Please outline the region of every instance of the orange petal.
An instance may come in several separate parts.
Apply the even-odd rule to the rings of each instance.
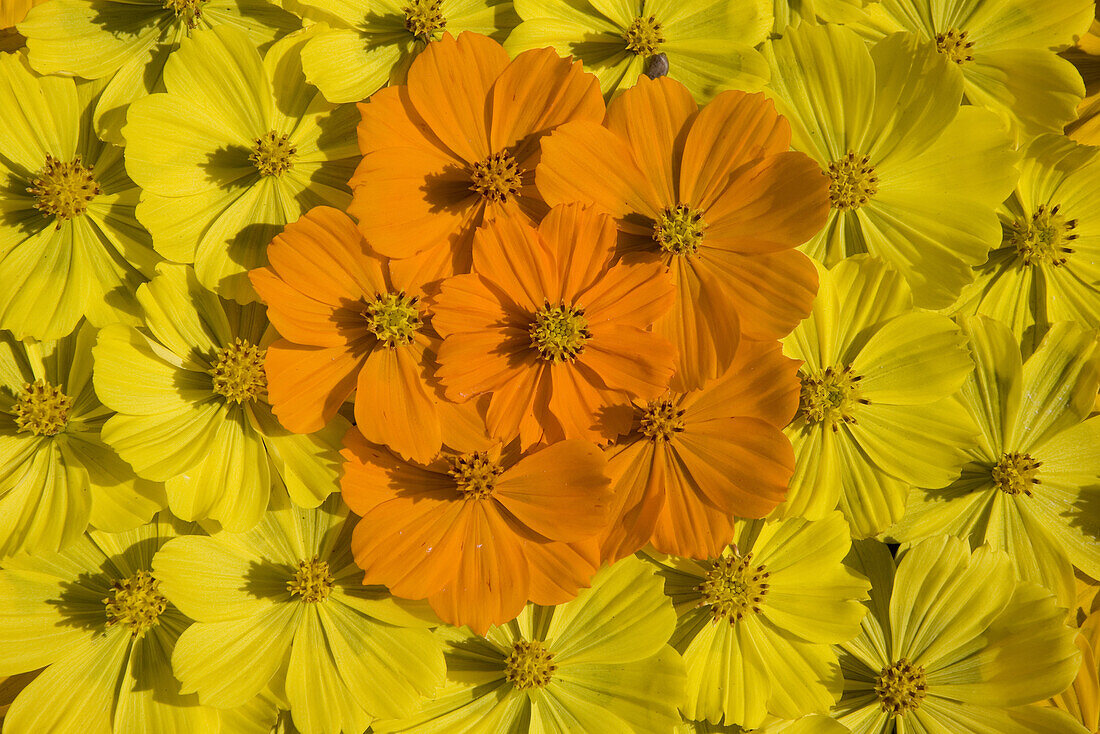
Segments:
[[[377,150],[396,147],[415,147],[437,155],[442,154],[451,157],[445,146],[433,132],[428,124],[416,111],[410,99],[407,86],[390,86],[382,89],[373,94],[368,101],[358,105],[362,119],[357,129],[360,150],[365,155]]]
[[[590,586],[591,578],[600,566],[598,546],[594,541],[579,543],[565,543],[557,542],[543,543],[524,541],[523,552],[529,561],[530,575],[529,600],[534,603],[547,606],[561,604],[576,597],[580,589]]]
[[[603,376],[581,362],[577,364],[560,364],[550,368],[552,383],[552,393],[549,404],[549,410],[554,420],[546,425],[547,438],[552,441],[564,438],[580,438],[597,443],[606,444],[629,430],[633,412],[628,395],[620,390],[605,388]]]
[[[524,360],[522,355],[530,350],[522,347],[524,339],[530,340],[525,331],[492,329],[487,331],[454,334],[444,340],[437,353],[438,368],[434,375],[443,385],[448,401],[463,402],[488,391],[498,390],[510,383],[518,372],[530,370],[531,358]]]
[[[522,321],[527,315],[490,280],[478,274],[463,274],[447,279],[440,284],[439,293],[432,299],[432,325],[439,334],[445,338],[453,334],[498,329]]]
[[[321,429],[330,421],[355,387],[357,375],[364,359],[345,347],[323,348],[296,345],[285,340],[278,340],[268,348],[265,364],[268,382],[268,396],[274,413],[285,428],[296,433],[310,433]]]
[[[439,451],[441,444],[441,429],[433,395],[425,383],[423,358],[416,354],[415,344],[407,347],[388,348],[380,345],[374,348],[368,357],[358,377],[354,410],[356,423],[365,437],[372,442],[386,445],[403,456],[422,463],[429,463]]]
[[[270,268],[258,268],[249,272],[250,280],[266,304],[268,318],[283,337],[298,344],[322,347],[347,347],[370,337],[370,333],[361,314],[361,309],[334,306],[300,291],[279,278]]]
[[[717,557],[734,538],[734,518],[705,500],[687,471],[674,452],[668,451],[664,459],[665,465],[663,472],[666,500],[660,511],[651,539],[652,546],[660,552],[685,557],[700,559]]]
[[[585,307],[585,314],[590,326],[606,324],[624,324],[646,329],[670,311],[675,300],[675,285],[669,276],[665,265],[649,256],[643,256],[642,263],[621,263],[609,269],[603,277],[577,299]]]
[[[639,550],[649,542],[665,499],[663,484],[663,461],[655,457],[656,443],[632,433],[625,443],[608,448],[608,471],[612,479],[613,506],[607,531],[601,541],[601,560],[606,563],[613,563]]]
[[[449,476],[399,458],[388,449],[368,442],[359,430],[353,425],[344,436],[344,447],[340,452],[345,460],[341,485],[343,499],[352,511],[361,516],[398,496],[428,496],[438,501],[458,499],[454,480]]]
[[[443,434],[443,445],[459,453],[471,453],[475,451],[485,451],[499,443],[489,435],[485,422],[485,416],[490,398],[486,395],[460,404],[442,400],[438,406]]]
[[[769,340],[783,337],[790,333],[797,324],[809,314],[817,289],[817,272],[811,260],[800,252],[793,250],[750,256],[710,249],[707,254],[707,262],[736,308],[743,337],[759,340]]]
[[[611,216],[593,208],[574,203],[554,207],[539,225],[539,233],[553,254],[555,282],[546,294],[552,302],[572,303],[576,296],[601,279],[606,279],[606,272],[614,253],[617,235],[615,223]]]
[[[549,368],[536,361],[534,357],[530,357],[518,366],[513,377],[498,388],[492,393],[486,420],[490,435],[506,443],[519,436],[522,451],[544,440],[545,427],[549,425],[553,430],[556,426],[549,414],[551,380],[546,372]]]
[[[475,232],[473,243],[473,270],[502,291],[523,310],[531,314],[543,305],[546,298],[555,292],[556,270],[550,249],[540,236],[539,232],[518,218],[499,218],[485,224]]]
[[[667,390],[674,370],[676,351],[672,343],[662,336],[626,324],[610,324],[591,328],[592,335],[576,363],[592,371],[608,389],[623,392],[632,397],[648,400],[656,398]]]
[[[783,356],[781,345],[777,342],[742,340],[730,367],[721,377],[701,390],[688,394],[680,405],[694,423],[736,416],[760,419],[778,428],[786,426],[793,418],[798,406],[800,385],[796,374],[801,362]]]
[[[440,281],[461,273],[468,273],[472,265],[472,257],[471,248],[474,228],[466,223],[450,238],[441,240],[416,254],[408,257],[389,260],[389,267],[394,287],[415,293],[430,295],[437,292]]]

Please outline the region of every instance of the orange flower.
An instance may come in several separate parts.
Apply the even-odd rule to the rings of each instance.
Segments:
[[[560,58],[551,48],[524,52],[511,61],[501,45],[485,36],[464,32],[456,40],[448,34],[427,46],[411,64],[405,86],[385,88],[360,107],[363,118],[358,130],[363,159],[351,181],[354,196],[348,212],[358,218],[362,232],[377,251],[392,258],[413,258],[396,266],[429,278],[469,271],[471,234],[481,223],[503,215],[539,218],[547,209],[535,192],[533,173],[539,138],[561,123],[571,120],[602,121],[605,109],[597,78],[582,71],[582,63]]]
[[[278,419],[289,430],[309,434],[325,425],[354,390],[356,425],[369,440],[386,445],[406,457],[429,462],[439,450],[445,432],[440,420],[441,400],[426,381],[439,340],[427,321],[420,285],[389,273],[385,260],[370,250],[351,218],[330,207],[316,207],[288,226],[268,247],[269,266],[250,271],[252,283],[268,307],[269,318],[283,338],[269,347],[266,362],[270,403]]]
[[[632,412],[631,398],[653,398],[666,390],[676,356],[670,342],[646,329],[670,308],[675,294],[662,263],[611,265],[617,235],[612,217],[578,205],[554,207],[536,230],[518,219],[499,218],[477,230],[473,245],[473,273],[444,280],[432,305],[433,323],[444,341],[438,352],[438,376],[448,399],[460,402],[483,393],[491,393],[487,422],[491,435],[507,442],[519,433],[523,447],[573,437],[604,443],[629,430]]]
[[[794,416],[799,398],[798,361],[784,357],[778,343],[743,341],[729,370],[702,390],[670,395],[648,403],[638,402],[631,434],[607,450],[614,497],[608,529],[602,540],[602,560],[611,563],[651,543],[660,552],[701,559],[717,557],[734,538],[733,517],[763,518],[782,501],[794,469],[794,456],[790,443],[781,430]]]
[[[357,562],[364,571],[364,584],[384,584],[399,598],[426,599],[441,619],[452,625],[467,625],[480,635],[491,625],[511,621],[529,600],[539,604],[559,604],[574,597],[600,566],[595,538],[603,530],[610,498],[604,455],[594,444],[579,440],[563,441],[521,456],[516,441],[502,450],[499,443],[481,451],[445,451],[429,464],[406,462],[364,440],[353,430],[346,437],[343,497],[352,510],[363,517],[356,527],[351,544]]]
[[[685,86],[666,77],[655,80],[643,79],[609,104],[605,127],[585,121],[566,123],[544,140],[536,177],[538,190],[550,205],[572,201],[594,204],[616,216],[621,233],[619,253],[627,262],[663,262],[670,268],[679,296],[675,308],[654,326],[677,345],[680,355],[674,389],[694,389],[724,372],[734,357],[739,335],[762,340],[782,337],[808,314],[817,288],[816,272],[809,259],[794,249],[823,227],[829,210],[826,176],[806,154],[789,152],[790,126],[762,95],[731,91],[720,94],[700,112]]]

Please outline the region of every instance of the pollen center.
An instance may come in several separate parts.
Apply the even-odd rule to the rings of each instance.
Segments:
[[[159,592],[159,580],[155,579],[149,572],[142,570],[127,579],[116,581],[111,588],[110,595],[102,600],[106,607],[107,625],[124,624],[130,627],[132,637],[142,637],[147,630],[159,623],[159,617],[166,610],[167,598]]]
[[[950,29],[935,36],[938,51],[946,55],[951,61],[961,65],[974,60],[972,53],[974,42],[967,40],[968,31],[959,31],[955,29]]]
[[[640,420],[640,432],[654,442],[663,440],[667,442],[674,434],[684,431],[684,423],[683,418],[685,411],[681,409],[677,409],[670,400],[664,399],[650,402],[645,409]]]
[[[547,650],[539,640],[526,641],[521,640],[516,642],[506,660],[506,679],[515,688],[522,690],[545,687],[550,681],[557,666],[553,664],[553,654]]]
[[[923,666],[913,664],[903,657],[881,671],[874,684],[874,690],[879,699],[883,711],[894,716],[901,715],[908,711],[918,709],[927,692],[926,678]]]
[[[825,423],[830,425],[833,430],[837,432],[839,423],[856,423],[856,406],[870,403],[859,396],[858,382],[863,378],[854,374],[849,365],[839,369],[830,366],[821,372],[814,374],[799,373],[801,388],[798,412],[810,423]]]
[[[404,25],[407,30],[421,41],[428,42],[444,31],[446,27],[446,20],[441,10],[442,0],[412,0],[402,9],[405,17]]]
[[[661,25],[654,16],[640,16],[635,18],[628,29],[624,32],[623,37],[626,41],[628,51],[641,56],[652,56],[656,54],[659,48],[666,40],[662,33]]]
[[[289,142],[289,136],[273,130],[255,139],[249,158],[261,176],[279,176],[292,167],[292,159],[298,150]]]
[[[734,550],[733,555],[716,558],[701,584],[695,589],[702,594],[701,606],[709,606],[713,622],[724,620],[732,625],[749,615],[759,613],[769,588],[768,573],[763,565],[753,566],[751,552],[743,556]]]
[[[1043,265],[1059,267],[1067,263],[1067,256],[1075,251],[1067,244],[1078,238],[1075,230],[1078,224],[1076,219],[1066,219],[1060,212],[1060,206],[1056,205],[1049,208],[1045,205],[1039,205],[1028,220],[1017,221],[1013,223],[1007,237],[1010,245],[1015,247],[1019,259],[1022,264],[1029,267]]]
[[[681,204],[666,209],[654,226],[654,239],[658,244],[662,251],[679,255],[690,255],[696,252],[703,237],[703,232],[706,226],[701,213]]]
[[[24,383],[22,392],[17,399],[13,408],[17,431],[30,432],[36,435],[54,436],[65,429],[74,400],[63,392],[60,388],[42,379],[38,379],[33,383]]]
[[[1034,459],[1029,455],[1016,452],[1004,453],[991,472],[995,487],[1008,495],[1019,495],[1032,496],[1032,485],[1042,483],[1037,477],[1038,471],[1042,463]]]
[[[388,347],[393,348],[411,343],[415,333],[423,324],[417,307],[418,297],[409,297],[402,291],[395,293],[386,293],[377,295],[374,301],[367,303],[362,312],[367,322],[367,328],[377,339]]]
[[[47,216],[55,217],[58,221],[58,229],[61,225],[60,220],[68,220],[85,214],[89,203],[103,191],[92,176],[92,166],[84,166],[79,155],[67,164],[47,153],[44,167],[32,181],[33,186],[26,190],[36,198],[33,206]]]
[[[173,10],[177,19],[182,19],[188,28],[193,29],[197,26],[198,20],[201,16],[201,11],[202,5],[208,0],[164,0],[163,7],[166,9]]]
[[[326,561],[320,561],[316,556],[310,559],[298,561],[294,577],[287,582],[287,589],[291,594],[300,596],[300,601],[307,603],[319,603],[328,597],[334,585],[334,578]]]
[[[496,481],[503,471],[502,467],[484,452],[475,452],[451,459],[452,467],[447,473],[455,479],[463,499],[486,499],[492,495]]]
[[[258,348],[247,341],[237,338],[234,343],[218,351],[215,365],[211,372],[213,379],[213,388],[215,392],[239,404],[256,399],[267,391],[267,379],[264,367],[266,350]]]
[[[867,156],[862,156],[850,151],[839,160],[829,163],[827,172],[830,179],[829,196],[832,208],[842,210],[852,210],[860,208],[876,194],[878,180]]]
[[[518,193],[521,187],[521,181],[516,161],[510,154],[503,152],[492,154],[482,161],[474,164],[471,176],[471,184],[470,189],[488,200],[500,203],[507,202]]]
[[[562,304],[552,307],[548,304],[535,314],[535,319],[530,328],[531,343],[538,351],[541,358],[554,363],[562,362],[567,360],[571,362],[583,351],[585,343],[592,337],[583,309],[566,306]]]

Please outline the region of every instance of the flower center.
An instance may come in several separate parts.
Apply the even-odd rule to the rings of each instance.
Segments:
[[[208,0],[164,0],[163,8],[173,10],[177,19],[182,17],[187,27],[193,29],[197,26],[198,20],[201,16],[201,7]]]
[[[993,468],[991,473],[994,485],[1005,494],[1032,496],[1032,485],[1042,483],[1037,477],[1038,470],[1042,463],[1033,459],[1030,455],[1012,452],[1004,454]]]
[[[1011,246],[1015,247],[1020,261],[1025,266],[1049,265],[1058,268],[1067,262],[1067,256],[1075,251],[1066,244],[1078,238],[1074,231],[1079,223],[1076,219],[1067,220],[1060,212],[1060,206],[1056,205],[1049,208],[1045,205],[1039,205],[1029,220],[1014,222],[1008,235],[1008,241]]]
[[[541,642],[536,640],[530,641],[520,640],[514,644],[511,652],[506,659],[506,679],[517,689],[524,690],[535,688],[542,688],[548,685],[557,666],[553,664],[553,654],[546,649]]]
[[[867,156],[860,156],[850,151],[839,160],[828,164],[828,175],[830,179],[829,197],[832,208],[842,210],[851,210],[858,209],[877,193],[877,178]]]
[[[974,60],[971,50],[975,42],[967,40],[967,31],[959,31],[955,29],[950,29],[944,32],[938,33],[935,38],[938,51],[944,54],[952,61],[960,65]]]
[[[927,694],[926,677],[922,666],[912,664],[907,659],[903,658],[881,671],[874,684],[874,691],[879,698],[883,712],[897,716],[918,708]]]
[[[732,625],[749,615],[758,613],[769,588],[768,573],[763,565],[753,567],[751,553],[742,556],[735,550],[732,555],[716,558],[701,584],[695,588],[702,594],[701,606],[709,606],[713,622],[724,620]]]
[[[503,468],[496,462],[489,458],[488,454],[484,452],[476,452],[451,459],[452,467],[447,473],[455,479],[463,499],[486,499],[492,495],[497,478],[503,473]]]
[[[267,379],[264,367],[266,351],[238,337],[234,343],[218,351],[216,363],[211,373],[213,377],[213,388],[215,392],[239,404],[247,401],[254,400],[267,391]]]
[[[421,41],[428,42],[434,38],[446,28],[446,20],[441,10],[442,0],[412,0],[402,9],[405,17],[404,25],[407,30]]]
[[[30,432],[36,435],[54,436],[65,429],[74,400],[63,392],[60,388],[42,379],[38,379],[33,383],[24,383],[23,391],[17,399],[14,406],[14,416],[18,431]]]
[[[331,574],[328,563],[314,558],[298,561],[294,577],[287,582],[287,590],[293,595],[299,595],[303,603],[316,603],[322,601],[328,597],[334,585],[334,578]]]
[[[654,239],[659,245],[662,251],[680,255],[690,255],[696,252],[702,239],[705,226],[701,213],[681,204],[666,209],[654,226]]]
[[[799,412],[809,423],[829,423],[835,432],[841,422],[853,424],[857,422],[853,412],[858,404],[868,405],[869,401],[859,397],[858,383],[863,377],[854,375],[850,366],[846,366],[840,369],[829,367],[822,372],[812,375],[800,372],[801,389],[800,393]]]
[[[670,400],[664,399],[650,402],[645,409],[640,420],[640,432],[652,441],[668,440],[676,433],[684,431],[684,423],[683,418],[685,411],[681,409],[677,409]]]
[[[407,297],[402,290],[396,293],[386,293],[377,295],[374,301],[367,303],[362,312],[367,322],[367,328],[377,339],[388,347],[393,348],[411,343],[414,333],[423,325],[417,307],[418,297]]]
[[[159,592],[159,580],[155,579],[149,572],[142,570],[124,580],[115,581],[111,588],[110,596],[102,600],[106,607],[107,625],[124,624],[130,626],[132,637],[142,637],[149,628],[158,624],[160,615],[166,610],[167,598]]]
[[[103,191],[92,176],[92,166],[84,166],[79,155],[67,164],[47,153],[44,167],[32,181],[33,186],[26,190],[37,199],[33,206],[47,217],[51,216],[61,220],[68,220],[85,214],[89,203]],[[62,222],[58,221],[57,227],[60,228]]]
[[[571,362],[583,351],[585,343],[592,337],[582,309],[560,305],[552,307],[547,303],[536,315],[530,329],[532,344],[538,351],[542,359],[555,363],[567,360]]]
[[[521,187],[521,182],[516,161],[511,155],[505,152],[491,154],[482,161],[474,164],[471,179],[470,189],[486,199],[500,203],[504,203],[517,194]]]
[[[273,130],[255,139],[249,158],[261,176],[279,176],[292,167],[292,158],[297,152],[295,147],[289,143],[289,136]]]
[[[627,50],[642,56],[652,56],[657,53],[660,46],[666,40],[661,31],[661,25],[654,16],[640,17],[635,18],[628,29],[624,32],[623,37],[627,43]]]

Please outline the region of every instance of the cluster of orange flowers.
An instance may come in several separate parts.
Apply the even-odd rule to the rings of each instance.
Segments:
[[[368,584],[386,584],[396,596],[427,600],[444,621],[480,632],[514,617],[527,601],[555,605],[574,597],[598,568],[652,543],[658,551],[697,558],[716,557],[733,538],[732,517],[764,517],[782,500],[795,463],[782,429],[798,408],[797,362],[783,356],[778,341],[808,314],[818,283],[811,261],[794,248],[822,228],[828,211],[827,179],[809,156],[789,151],[790,127],[762,95],[725,91],[701,111],[683,85],[670,79],[643,80],[605,106],[596,77],[547,48],[509,58],[499,43],[468,32],[429,45],[410,66],[407,85],[384,88],[361,106],[360,162],[349,213],[318,207],[287,228],[269,247],[269,266],[250,275],[283,339],[270,347],[267,360],[270,399],[281,422],[293,431],[312,432],[331,420],[353,392],[355,426],[345,440],[344,499],[361,516],[352,545]]]

